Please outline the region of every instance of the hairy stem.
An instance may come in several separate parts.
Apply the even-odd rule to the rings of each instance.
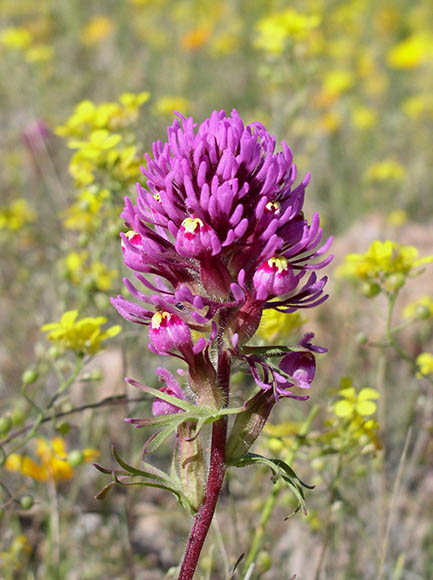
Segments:
[[[225,462],[225,454],[227,427],[227,418],[224,417],[213,424],[212,433],[212,440],[209,472],[205,495],[204,499],[194,520],[191,532],[188,541],[178,580],[192,580],[195,572],[204,542],[211,524],[216,505],[224,479],[226,469]]]

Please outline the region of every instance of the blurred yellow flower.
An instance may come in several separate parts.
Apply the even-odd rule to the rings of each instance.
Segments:
[[[361,105],[356,105],[352,110],[352,122],[355,127],[361,130],[369,129],[375,125],[377,120],[375,112],[369,108],[365,106]]]
[[[118,270],[111,270],[104,264],[96,260],[88,263],[88,252],[84,251],[80,252],[73,251],[68,253],[64,259],[60,261],[60,266],[64,268],[66,277],[75,285],[83,285],[90,288],[95,288],[100,291],[107,291],[111,289],[113,281],[117,278]]]
[[[388,225],[392,227],[398,227],[404,224],[408,221],[408,217],[407,212],[401,209],[400,209],[392,211],[387,217],[387,221],[386,219],[387,225]]]
[[[403,313],[404,318],[424,318],[424,319],[433,317],[433,296],[426,295],[409,304],[404,308]]]
[[[413,273],[413,271],[423,265],[433,261],[433,256],[418,259],[418,250],[413,246],[405,246],[388,240],[384,242],[376,240],[370,246],[369,250],[364,254],[348,254],[345,259],[345,263],[337,269],[337,275],[352,278],[357,278],[362,280],[373,279],[382,279],[383,276],[389,276],[393,274],[402,274],[406,276]]]
[[[390,181],[394,180],[399,181],[406,177],[406,168],[399,163],[391,159],[385,159],[384,161],[378,162],[371,165],[367,170],[366,177],[369,181],[375,182]]]
[[[298,12],[294,8],[289,8],[283,11],[274,13],[264,17],[257,22],[257,35],[254,42],[255,47],[268,53],[274,55],[279,55],[284,51],[287,39],[291,37],[297,40],[302,40],[315,28],[319,26],[321,19],[318,14],[309,15]]]
[[[102,42],[112,34],[114,26],[113,21],[104,15],[96,15],[87,22],[81,32],[81,41],[86,45],[91,46]]]
[[[30,207],[28,203],[25,199],[18,198],[7,205],[0,208],[0,230],[4,229],[11,231],[17,231],[21,229],[26,225],[36,220],[36,214]]]
[[[99,214],[105,202],[109,196],[109,191],[106,189],[100,189],[96,186],[91,186],[78,194],[77,201],[64,211],[61,215],[63,222],[63,226],[67,229],[78,231],[90,231],[94,229]]]
[[[291,313],[284,313],[271,309],[266,309],[263,313],[257,332],[257,336],[268,342],[272,343],[281,337],[286,337],[293,332],[301,327],[307,320],[299,312]]]
[[[405,100],[402,105],[402,109],[405,114],[412,119],[420,120],[425,118],[428,119],[433,119],[433,94],[429,93],[420,93],[422,94],[415,95]]]
[[[353,73],[345,69],[334,69],[336,70],[327,71],[323,77],[322,88],[317,98],[318,103],[325,106],[328,106],[336,101],[340,95],[349,90],[353,86],[354,80]]]
[[[8,27],[0,32],[0,45],[2,45],[6,48],[12,49],[21,50],[28,48],[32,42],[32,38],[29,32],[25,28],[21,27]]]
[[[417,376],[427,376],[433,374],[433,355],[429,353],[425,352],[419,355],[416,359],[416,362],[420,370]]]
[[[34,461],[31,457],[14,453],[8,456],[5,463],[6,469],[26,475],[37,481],[44,481],[53,480],[57,482],[70,480],[74,476],[75,471],[67,461],[67,451],[65,439],[57,437],[48,442],[42,438],[36,438],[36,454],[39,458],[39,462]],[[98,450],[89,448],[83,450],[83,457],[86,462],[92,461],[100,455]]]
[[[77,105],[74,111],[65,124],[56,128],[56,133],[61,136],[84,138],[88,139],[92,132],[96,130],[110,130],[126,126],[136,120],[139,109],[150,97],[149,93],[145,91],[138,93],[124,93],[120,95],[118,103],[112,102],[104,102],[98,105],[88,100],[84,100]]]
[[[369,416],[374,414],[376,410],[376,404],[374,400],[379,398],[379,392],[373,388],[364,387],[358,393],[353,386],[351,379],[345,377],[342,381],[338,395],[342,398],[333,405],[333,410],[337,417],[351,419],[357,414],[363,417]]]
[[[433,34],[429,31],[420,31],[404,40],[392,48],[387,55],[387,62],[392,68],[403,69],[413,69],[418,67],[427,62],[433,62]]]
[[[242,23],[239,19],[231,18],[223,30],[215,34],[211,40],[210,45],[210,52],[215,57],[219,57],[226,56],[235,52],[239,48],[241,37]]]
[[[341,125],[342,121],[341,115],[337,112],[333,111],[329,111],[320,117],[318,124],[318,128],[323,131],[327,133],[332,133],[339,129]]]
[[[32,549],[28,539],[23,533],[14,538],[7,551],[0,552],[0,567],[4,570],[8,570],[9,573],[18,571],[23,572],[25,567],[27,558],[31,553]]]
[[[79,353],[88,354],[94,354],[101,349],[101,342],[107,339],[115,336],[121,331],[121,327],[117,325],[111,327],[103,332],[100,327],[108,321],[105,317],[86,317],[80,320],[76,320],[78,315],[78,310],[72,310],[64,313],[59,322],[46,324],[40,329],[44,332],[48,332],[48,339],[57,345],[65,349],[69,349]]]
[[[27,50],[25,56],[25,60],[30,63],[34,62],[36,63],[40,62],[43,63],[52,60],[54,56],[54,50],[52,46],[45,44],[39,44],[31,47]]]
[[[207,24],[205,24],[190,30],[183,35],[181,39],[181,45],[184,50],[189,52],[193,52],[199,50],[208,40],[212,32],[212,28]]]
[[[163,96],[156,101],[155,108],[155,112],[160,115],[169,116],[173,116],[174,110],[183,114],[188,114],[190,109],[190,105],[189,101],[185,97],[179,96]]]

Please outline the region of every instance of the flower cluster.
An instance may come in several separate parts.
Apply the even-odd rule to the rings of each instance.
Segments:
[[[149,93],[143,92],[138,94],[126,93],[121,95],[118,102],[106,102],[96,105],[90,101],[82,101],[64,125],[57,127],[56,132],[60,136],[69,137],[68,147],[77,150],[70,161],[69,170],[78,187],[85,187],[95,182],[97,173],[101,171],[109,172],[115,179],[124,183],[131,183],[136,174],[138,166],[136,158],[137,148],[131,141],[131,136],[124,133],[138,117],[140,108],[149,98]]]
[[[339,267],[337,274],[341,276],[365,282],[363,289],[368,296],[373,296],[384,290],[393,293],[403,286],[408,276],[418,275],[421,271],[420,267],[433,261],[433,255],[419,259],[417,247],[403,245],[388,240],[383,242],[375,240],[365,254],[348,254],[345,259],[345,263]]]
[[[88,462],[93,461],[98,457],[99,453],[97,449],[87,448],[82,451],[75,450],[68,455],[65,440],[60,437],[56,437],[49,442],[42,438],[36,438],[36,454],[39,458],[39,462],[34,461],[30,456],[22,455],[15,453],[10,454],[6,459],[5,466],[9,471],[18,472],[30,477],[36,481],[44,481],[53,480],[57,482],[70,480],[74,476],[75,472],[73,468],[74,464],[74,456],[80,453],[82,457],[82,461]]]
[[[298,351],[286,354],[278,371],[259,355],[245,353],[242,348],[255,333],[266,308],[288,313],[318,305],[328,298],[323,292],[327,277],[318,278],[315,272],[328,264],[333,256],[324,257],[331,243],[331,238],[323,244],[318,214],[314,214],[310,224],[303,215],[303,201],[310,174],[295,186],[296,170],[289,147],[283,142],[283,152],[275,153],[276,141],[259,122],[245,127],[235,109],[229,117],[222,111],[216,111],[196,129],[192,119],[179,116],[168,130],[168,141],[153,143],[153,157],[146,155],[147,167],[142,169],[147,181],[147,188],[137,185],[138,197],[135,205],[126,197],[122,216],[130,230],[121,236],[125,264],[136,272],[137,280],[152,293],[146,295],[125,278],[125,286],[141,304],[136,304],[119,296],[112,301],[121,315],[133,322],[149,325],[150,349],[159,354],[176,356],[187,362],[189,369],[189,385],[200,403],[220,404],[227,395],[222,396],[221,381],[211,356],[212,349],[216,348],[220,356],[224,352],[247,362],[258,385],[264,390],[271,389],[279,396],[292,396],[291,388],[308,388],[314,375],[314,353],[325,350],[312,346],[307,339]],[[201,337],[194,343],[191,331],[198,331]]]

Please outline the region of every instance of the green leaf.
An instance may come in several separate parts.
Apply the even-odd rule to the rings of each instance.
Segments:
[[[260,463],[270,468],[274,473],[277,478],[282,478],[283,480],[298,500],[300,506],[305,514],[307,514],[304,492],[302,488],[305,487],[310,489],[313,488],[300,480],[292,468],[285,462],[279,459],[270,459],[260,455],[251,453],[247,453],[247,454],[231,464],[237,467],[242,467],[256,463]]]
[[[113,445],[112,448],[112,452],[114,457],[119,464],[128,474],[136,476],[140,476],[151,479],[165,481],[169,481],[169,476],[163,472],[152,466],[148,464],[145,464],[146,470],[139,469],[125,462],[119,455],[117,451]],[[117,473],[117,475],[125,475],[122,473]]]
[[[255,354],[266,357],[278,357],[293,351],[294,349],[286,346],[276,345],[272,345],[268,346],[247,346],[243,347],[242,352],[246,354]]]
[[[115,476],[115,482],[112,482],[112,485],[116,483],[123,486],[143,486],[147,487],[158,488],[169,492],[173,494],[181,505],[188,510],[193,513],[195,512],[190,503],[184,494],[177,488],[168,484],[156,483],[152,482],[140,481],[123,481]]]

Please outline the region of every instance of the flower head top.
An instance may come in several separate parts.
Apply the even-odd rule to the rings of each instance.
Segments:
[[[264,308],[275,308],[288,312],[317,305],[327,298],[323,293],[326,277],[319,280],[313,270],[323,268],[333,257],[322,258],[330,246],[331,239],[321,245],[322,232],[317,213],[309,224],[303,214],[304,192],[310,178],[309,174],[295,187],[296,170],[289,147],[283,141],[282,152],[275,152],[276,141],[259,122],[245,126],[235,109],[229,117],[222,111],[216,111],[197,128],[191,118],[179,117],[168,130],[168,141],[153,143],[153,157],[146,155],[147,167],[142,170],[147,179],[147,189],[139,185],[136,205],[127,198],[122,216],[133,233],[121,234],[125,264],[137,272],[137,278],[156,294],[144,295],[129,282],[124,282],[135,297],[159,310],[174,312],[192,328],[205,326],[223,309],[231,309],[231,314],[248,310],[254,328],[244,333],[246,337],[254,333]],[[112,302],[125,318],[139,323],[150,324],[155,311],[136,305],[119,296]],[[232,330],[236,333],[236,323],[233,316]],[[151,283],[147,274],[156,275]]]

